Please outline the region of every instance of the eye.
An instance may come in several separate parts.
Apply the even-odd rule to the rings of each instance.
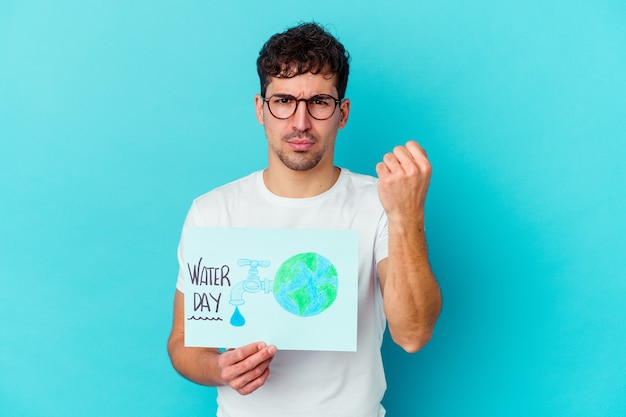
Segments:
[[[331,106],[333,101],[332,99],[320,96],[314,96],[309,100],[310,104],[320,107]]]
[[[295,98],[290,96],[274,96],[270,99],[272,100],[272,104],[281,105],[291,105],[295,100]]]

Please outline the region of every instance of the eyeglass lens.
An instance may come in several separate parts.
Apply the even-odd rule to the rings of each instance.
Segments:
[[[324,120],[330,118],[334,113],[336,106],[339,101],[333,97],[328,95],[317,95],[307,99],[298,99],[289,95],[274,95],[266,99],[270,113],[275,117],[279,119],[288,119],[295,113],[299,102],[303,100],[306,104],[308,112],[312,117],[318,120]]]

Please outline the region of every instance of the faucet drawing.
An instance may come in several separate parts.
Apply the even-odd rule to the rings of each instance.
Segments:
[[[271,261],[264,260],[238,259],[237,264],[239,266],[249,266],[248,275],[245,280],[238,282],[231,290],[229,303],[232,305],[237,306],[244,304],[246,302],[243,298],[244,293],[256,293],[263,290],[268,295],[272,290],[273,280],[265,279],[260,279],[258,268],[260,267],[265,268],[270,267]]]

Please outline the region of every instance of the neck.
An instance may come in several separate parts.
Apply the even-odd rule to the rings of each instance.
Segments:
[[[270,166],[263,173],[263,177],[265,185],[272,193],[281,197],[294,198],[304,198],[313,197],[327,191],[334,185],[338,178],[341,171],[338,167],[332,166],[328,169],[316,169],[321,167],[306,171],[295,171],[285,167],[282,169],[275,169]]]

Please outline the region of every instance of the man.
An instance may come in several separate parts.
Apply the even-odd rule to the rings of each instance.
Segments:
[[[441,297],[438,285],[429,265],[424,229],[424,207],[431,171],[425,152],[414,140],[395,148],[376,165],[377,179],[334,166],[334,149],[337,132],[349,121],[350,101],[344,98],[349,70],[349,56],[341,43],[317,24],[302,24],[270,38],[261,51],[257,63],[262,93],[255,97],[256,115],[266,134],[268,146],[268,168],[214,190],[194,200],[184,224],[191,226],[308,228],[357,230],[359,234],[358,334],[357,352],[277,351],[276,347],[259,341],[234,349],[193,348],[184,346],[184,293],[183,268],[179,274],[174,304],[174,320],[168,348],[172,364],[181,375],[196,383],[218,387],[218,417],[270,416],[275,417],[337,416],[379,417],[386,413],[380,404],[386,385],[380,350],[386,324],[394,341],[408,352],[416,352],[430,339],[441,308]]]

